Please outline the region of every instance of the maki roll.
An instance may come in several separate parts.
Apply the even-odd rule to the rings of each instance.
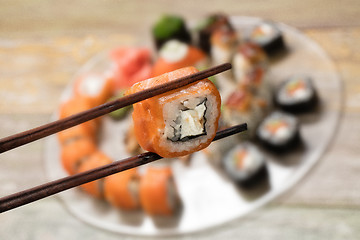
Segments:
[[[281,31],[280,30],[274,23],[267,21],[263,22],[255,27],[252,31],[250,35],[250,41],[260,46],[265,51],[268,56],[274,56],[274,55],[284,51],[286,48]]]
[[[140,208],[139,189],[140,177],[136,169],[130,169],[123,172],[115,174],[105,178],[104,189],[105,199],[109,202],[114,206],[119,208],[123,210],[135,210]]]
[[[167,41],[175,39],[189,44],[191,43],[191,36],[186,26],[184,21],[181,17],[170,15],[164,15],[163,17],[159,19],[153,27],[152,30],[153,37],[155,42],[156,49],[160,49]]]
[[[287,114],[278,112],[274,112],[264,119],[262,123],[259,126],[256,133],[259,140],[264,146],[273,151],[278,152],[284,152],[289,150],[295,147],[300,141],[299,127],[298,120],[294,116]]]
[[[225,171],[232,180],[238,185],[242,187],[247,188],[252,187],[263,180],[265,180],[268,174],[267,168],[266,166],[264,157],[261,153],[256,146],[248,142],[244,142],[246,143],[239,144],[229,151],[227,155],[223,159],[222,164]]]
[[[219,93],[214,84],[209,79],[205,79],[179,89],[168,92],[134,104],[134,110],[132,115],[136,139],[141,147],[147,151],[154,152],[163,157],[168,158],[183,156],[207,147],[215,136],[217,130],[220,113],[221,98]],[[132,86],[126,93],[131,94],[161,84],[198,72],[197,68],[191,67],[186,67],[138,83]]]
[[[159,168],[151,167],[146,170],[145,175],[141,178],[139,190],[141,205],[146,213],[152,216],[171,216],[175,214],[178,210],[180,206],[180,201],[176,186],[173,177],[171,168],[167,167]]]
[[[257,45],[249,42],[246,42],[238,46],[234,55],[233,60],[233,73],[235,81],[239,84],[246,86],[250,89],[255,93],[264,89],[262,88],[267,88],[264,82],[264,78],[267,68],[268,64],[267,57],[264,51]]]
[[[316,91],[311,78],[307,76],[293,76],[283,82],[278,89],[274,97],[275,99],[275,103],[283,110],[289,112],[295,113],[304,112],[308,111],[312,109],[316,106],[318,100]]]
[[[85,160],[80,163],[80,165],[76,171],[78,173],[79,173],[91,170],[102,166],[111,163],[112,161],[109,157],[102,152],[100,151],[95,151]],[[103,178],[81,185],[80,186],[84,191],[93,196],[97,198],[103,198],[104,196],[104,180]]]
[[[200,49],[202,49],[205,53],[210,54],[211,48],[211,37],[215,30],[219,29],[223,29],[233,31],[233,28],[227,16],[222,14],[215,14],[210,16],[205,19],[198,25],[197,30],[198,36],[197,43]]]
[[[177,40],[170,40],[160,49],[159,53],[159,57],[155,63],[152,70],[152,77],[158,76],[167,72],[173,71],[180,68],[191,66],[195,66],[199,68],[204,67],[207,63],[207,58],[205,54],[199,49],[195,47],[179,41]]]

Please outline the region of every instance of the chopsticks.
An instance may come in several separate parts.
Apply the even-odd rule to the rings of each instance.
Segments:
[[[175,89],[183,87],[192,83],[217,74],[232,68],[230,63],[225,63],[181,78],[175,80],[170,83],[162,84],[155,87],[138,92],[98,106],[88,110],[63,119],[58,120],[17,134],[0,139],[0,153],[2,153],[15,148],[37,140],[66,129],[93,119],[109,113],[113,111],[155,96]]]
[[[35,201],[55,194],[60,192],[83,184],[89,182],[123,171],[161,159],[163,157],[151,152],[147,152],[135,156],[113,162],[113,163],[84,172],[66,177],[32,188],[1,198],[0,199],[0,213],[10,210]],[[243,131],[247,130],[247,123],[237,125],[218,132],[213,140],[214,141],[224,138]]]

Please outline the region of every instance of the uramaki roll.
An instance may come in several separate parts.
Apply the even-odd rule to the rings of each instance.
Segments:
[[[75,126],[68,129],[62,131],[57,134],[60,144],[63,145],[69,144],[70,142],[78,140],[79,138],[83,138],[83,137],[92,139],[95,143],[96,137],[96,126],[94,122],[88,122],[90,123],[80,124]]]
[[[132,210],[140,208],[139,193],[139,185],[140,177],[137,172],[137,170],[133,168],[120,173],[115,174],[105,178],[104,183],[104,191],[105,199],[109,202],[114,206],[124,210]]]
[[[209,79],[204,79],[188,86],[159,95],[134,104],[133,119],[136,137],[139,144],[143,149],[156,153],[163,157],[173,157],[184,156],[207,147],[215,136],[217,130],[220,113],[220,109],[221,101],[219,93],[214,84]],[[178,78],[198,72],[197,68],[191,67],[186,67],[134,84],[126,93],[131,94],[161,84],[173,81]]]
[[[71,175],[75,173],[77,168],[79,167],[80,163],[90,156],[91,154],[97,150],[95,143],[89,138],[81,138],[74,141],[72,141],[68,144],[62,146],[61,153],[61,158],[62,164],[65,170]]]
[[[151,76],[155,77],[168,72],[173,71],[180,68],[191,66],[204,67],[207,62],[206,54],[199,49],[195,47],[179,41],[177,40],[171,40],[166,42],[159,52],[159,57],[155,63],[153,67]]]
[[[141,204],[145,212],[151,215],[155,215],[166,216],[173,215],[179,207],[180,203],[179,198],[175,184],[172,175],[172,171],[170,167],[161,168],[149,167],[140,182],[140,198]]]
[[[74,92],[75,96],[79,96],[85,98],[89,103],[91,107],[97,106],[106,102],[113,94],[114,89],[113,84],[114,81],[111,78],[104,75],[89,74],[80,77],[75,81],[74,88]]]
[[[79,125],[73,127],[62,131],[58,133],[58,138],[61,144],[63,144],[67,141],[80,136],[77,135],[85,135],[91,138],[95,139],[97,132],[97,124],[96,120],[92,120],[83,123]],[[70,99],[64,102],[60,105],[59,114],[59,118],[62,119],[84,111],[89,109],[92,107],[90,102],[84,97],[77,96]]]
[[[96,151],[90,155],[88,159],[82,161],[78,169],[77,168],[77,173],[84,172],[111,163],[112,161],[109,157],[102,152],[100,151]],[[102,198],[104,195],[103,186],[104,182],[104,179],[99,179],[94,181],[84,184],[80,186],[83,190],[93,196],[98,198]]]

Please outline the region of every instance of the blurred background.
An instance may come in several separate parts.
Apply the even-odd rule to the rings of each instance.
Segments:
[[[210,13],[222,12],[229,15],[259,17],[284,23],[297,28],[320,45],[333,60],[344,83],[344,101],[342,118],[334,140],[314,169],[295,187],[272,203],[246,217],[207,231],[179,237],[186,239],[360,239],[360,182],[358,178],[360,168],[359,157],[360,128],[358,124],[360,119],[360,64],[360,4],[359,0],[347,1],[324,0],[294,1],[277,0],[273,1],[238,1],[234,0],[212,1],[127,1],[123,0],[79,1],[48,1],[42,0],[14,1],[0,0],[0,137],[4,137],[48,122],[51,115],[58,105],[61,93],[79,68],[92,57],[102,50],[121,45],[149,44],[150,27],[162,13],[171,13],[180,15],[187,19],[198,19]],[[35,239],[138,239],[139,237],[111,233],[88,225],[69,214],[54,196],[0,215],[0,239],[30,240]],[[0,197],[46,182],[46,178],[43,160],[44,142],[41,140],[0,155]]]

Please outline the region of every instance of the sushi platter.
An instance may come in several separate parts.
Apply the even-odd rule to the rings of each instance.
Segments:
[[[333,138],[339,120],[342,101],[342,84],[333,63],[320,46],[299,31],[289,26],[253,17],[232,16],[218,21],[222,27],[210,34],[216,24],[206,22],[193,27],[194,31],[187,33],[184,23],[175,18],[166,20],[181,29],[172,36],[178,40],[164,41],[168,33],[163,31],[160,23],[153,28],[155,46],[152,50],[141,46],[135,50],[120,48],[100,53],[82,67],[64,91],[60,101],[61,110],[54,113],[52,121],[70,114],[77,109],[99,105],[112,97],[121,96],[136,82],[180,68],[187,64],[194,65],[200,69],[230,61],[233,65],[233,70],[210,79],[219,90],[222,102],[219,129],[246,122],[249,128],[247,132],[212,144],[207,148],[184,157],[166,153],[170,157],[145,166],[64,192],[58,195],[66,208],[77,218],[95,227],[122,234],[149,236],[165,236],[191,233],[222,225],[241,218],[282,195],[304,177],[319,160]],[[46,139],[44,156],[46,173],[50,181],[133,155],[143,152],[133,135],[134,128],[131,114],[132,108],[121,109],[101,118],[79,126],[76,131],[69,131]],[[195,98],[194,103],[187,99],[182,107],[182,116],[187,117],[202,114],[205,120],[208,99]],[[170,140],[174,142],[178,141],[187,148],[185,142],[205,135],[205,122],[202,129],[197,126],[192,134],[173,125],[174,135]],[[102,88],[100,99],[88,93],[86,103],[72,102],[72,97],[84,91],[84,81],[93,82],[86,91],[93,93]],[[127,59],[140,65],[139,69],[129,69],[131,65],[123,60],[125,55]],[[86,160],[78,155],[84,152],[93,152],[101,149]],[[77,138],[78,132],[86,132],[86,140]],[[71,164],[75,154],[79,160],[76,166]],[[185,46],[194,37],[199,43]],[[154,64],[149,61],[153,55],[158,56]],[[161,198],[159,189],[166,189],[166,193]],[[97,138],[96,145],[87,139]],[[192,54],[187,60],[182,60],[186,54]],[[99,85],[98,78],[107,79]],[[146,116],[140,114],[136,119]],[[116,95],[111,92],[115,87]]]

